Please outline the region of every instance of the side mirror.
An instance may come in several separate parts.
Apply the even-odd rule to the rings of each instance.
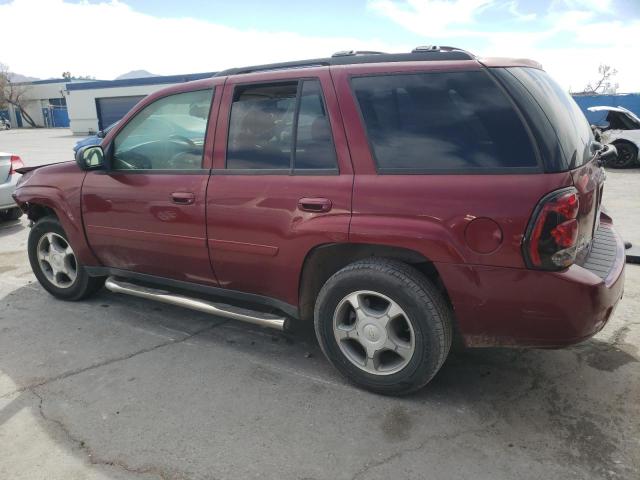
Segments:
[[[104,167],[104,152],[100,146],[86,146],[79,149],[76,153],[75,161],[81,170],[89,170]]]

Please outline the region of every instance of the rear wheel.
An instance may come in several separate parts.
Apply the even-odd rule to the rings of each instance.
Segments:
[[[326,282],[317,299],[315,311],[315,329],[321,348],[333,365],[351,381],[369,390],[384,394],[405,394],[417,390],[427,384],[441,367],[450,349],[452,333],[452,312],[440,292],[420,272],[401,262],[385,259],[369,259],[356,262],[339,271]]]
[[[628,168],[636,164],[638,157],[638,149],[632,144],[628,142],[615,142],[614,145],[617,150],[617,156],[609,161],[606,165],[614,168]]]
[[[46,217],[37,221],[29,233],[28,247],[29,259],[33,271],[40,284],[55,297],[66,300],[79,300],[87,297],[99,290],[104,283],[104,277],[90,277],[78,260],[59,221],[53,217]]]

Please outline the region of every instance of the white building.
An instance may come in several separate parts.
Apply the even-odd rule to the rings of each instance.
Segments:
[[[81,134],[94,133],[121,119],[137,102],[149,94],[173,84],[211,77],[214,72],[205,73],[152,77],[107,81],[100,81],[80,83],[75,82],[67,84],[65,93],[67,102],[70,127],[74,134]]]
[[[69,127],[74,134],[92,134],[119,120],[140,100],[149,94],[173,84],[210,77],[215,73],[206,73],[149,77],[109,81],[53,79],[19,83],[13,85],[24,90],[24,109],[38,127]],[[30,127],[18,110],[11,105],[5,110],[0,110],[0,115],[8,119],[13,128]]]
[[[66,86],[77,81],[76,80],[54,79],[26,82],[13,83],[13,88],[21,91],[23,96],[22,106],[27,115],[35,122],[35,126],[42,127],[68,127],[69,123],[67,115],[66,94]],[[8,119],[13,127],[30,127],[20,110],[9,104],[6,109],[0,110],[0,115]]]

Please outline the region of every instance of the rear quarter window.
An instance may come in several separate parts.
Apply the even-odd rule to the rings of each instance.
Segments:
[[[589,147],[593,137],[590,126],[584,114],[570,95],[565,91],[544,71],[532,68],[520,67],[514,67],[507,70],[520,81],[535,99],[545,113],[555,132],[569,169],[576,168],[590,161],[592,157]]]
[[[352,87],[363,118],[369,140],[379,171],[392,173],[429,172],[469,172],[480,173],[508,169],[539,170],[535,149],[520,117],[499,86],[484,71],[379,75],[352,78]]]

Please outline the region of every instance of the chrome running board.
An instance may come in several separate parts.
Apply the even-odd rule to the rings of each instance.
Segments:
[[[274,314],[264,313],[228,305],[172,293],[168,291],[134,284],[110,275],[104,284],[107,289],[115,293],[122,293],[134,296],[158,301],[236,320],[283,331],[288,323],[286,318]]]

